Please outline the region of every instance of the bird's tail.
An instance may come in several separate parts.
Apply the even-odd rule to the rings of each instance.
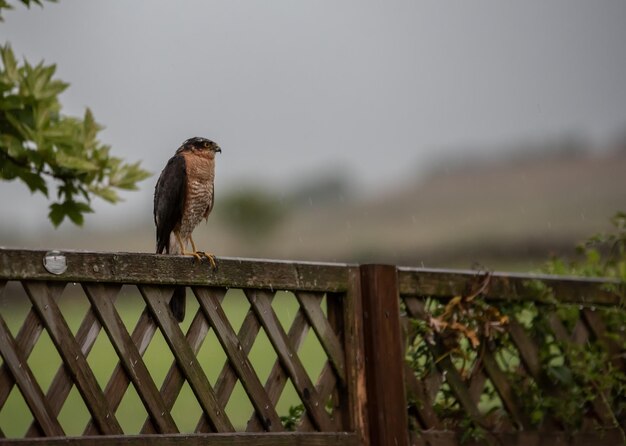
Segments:
[[[186,298],[186,290],[184,286],[177,286],[174,290],[173,295],[170,301],[170,307],[174,316],[178,322],[182,322],[185,316]],[[178,255],[182,253],[181,248],[173,231],[170,234],[167,246],[164,242],[161,252],[164,248],[168,254],[174,255]],[[159,248],[157,245],[157,252],[159,252]]]
[[[186,290],[184,286],[177,286],[174,290],[172,298],[170,301],[170,307],[174,316],[178,322],[183,322],[185,314],[186,298]]]

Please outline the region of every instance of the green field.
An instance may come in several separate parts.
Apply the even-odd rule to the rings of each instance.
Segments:
[[[45,394],[61,363],[61,359],[45,329],[27,362]],[[5,404],[0,410],[0,427],[7,437],[22,437],[34,419],[16,385]],[[100,385],[104,389],[118,361],[117,356],[105,332],[102,329],[87,359]],[[160,387],[174,359],[161,333],[157,331],[144,356],[144,360],[157,386]],[[90,416],[77,390],[74,386],[59,415],[59,421],[67,435],[80,435],[89,421]],[[125,433],[130,434],[139,433],[147,414],[135,390],[131,384],[116,412],[116,416]],[[13,287],[10,293],[8,288],[0,303],[0,310],[12,333],[16,336],[30,308],[30,302],[19,287]],[[202,412],[189,386],[185,383],[172,410],[172,416],[181,432],[193,432]],[[79,285],[68,285],[58,304],[74,334],[90,306]],[[213,387],[226,360],[226,356],[215,334],[210,330],[198,354],[198,359]],[[261,382],[265,383],[277,356],[262,328],[249,355],[250,360]],[[130,334],[145,306],[136,288],[128,286],[123,288],[116,302],[116,307]],[[313,331],[309,330],[307,337],[298,353],[312,381],[316,382],[325,362],[325,355]],[[254,409],[240,382],[238,382],[225,410],[237,430],[243,430]],[[248,301],[240,290],[228,290],[222,307],[237,332],[249,308]],[[293,293],[277,292],[272,305],[287,332],[299,308]],[[290,406],[300,404],[300,399],[289,381],[277,405],[278,415],[286,415]],[[181,327],[185,333],[199,306],[189,291],[187,301],[187,316]]]

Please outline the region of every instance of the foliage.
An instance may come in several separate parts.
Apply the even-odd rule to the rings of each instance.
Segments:
[[[242,236],[252,240],[260,236],[264,236],[271,232],[282,219],[286,211],[285,207],[281,204],[279,200],[257,189],[249,188],[245,188],[220,199],[220,204],[216,211],[217,216],[231,228],[236,231]]]
[[[54,78],[55,65],[46,65],[42,62],[34,66],[26,62],[18,63],[10,46],[0,47],[2,66],[0,72],[0,180],[22,180],[33,193],[38,192],[49,198],[49,186],[54,185],[56,189],[56,198],[50,206],[49,218],[56,227],[67,217],[78,226],[83,223],[85,213],[92,212],[90,205],[91,199],[96,196],[114,204],[120,200],[117,190],[134,190],[138,182],[148,177],[149,173],[139,167],[139,163],[125,164],[121,159],[109,155],[110,147],[100,143],[96,137],[101,128],[88,108],[82,119],[63,115],[58,97],[69,85]]]
[[[303,404],[297,404],[289,407],[288,414],[280,417],[282,423],[284,427],[287,431],[295,431],[298,424],[304,415],[305,409]]]
[[[626,282],[626,212],[618,212],[610,219],[614,230],[608,233],[595,235],[577,247],[577,257],[571,260],[567,260],[556,258],[549,261],[544,268],[545,272],[556,274],[570,274],[580,276],[595,276],[613,278]]]
[[[597,427],[619,427],[626,419],[626,374],[623,368],[623,353],[626,349],[626,309],[622,307],[601,307],[558,303],[544,281],[529,281],[526,290],[535,294],[536,299],[513,303],[488,301],[484,297],[489,288],[488,275],[478,276],[476,290],[445,302],[430,298],[425,301],[424,314],[411,320],[407,360],[419,379],[427,379],[437,369],[444,370],[443,361],[450,361],[466,382],[471,381],[488,351],[510,384],[516,403],[528,417],[531,424],[538,429],[547,423],[555,423],[569,432],[588,428],[599,408],[606,408],[603,420],[595,422]],[[571,260],[551,259],[541,272],[559,274],[593,276],[618,279],[609,291],[623,295],[626,281],[626,214],[621,212],[612,218],[613,229],[610,233],[597,235],[580,245],[577,258]],[[479,441],[484,432],[481,420],[471,419],[461,406],[457,395],[446,381],[444,372],[444,379],[434,401],[434,408],[447,427],[463,433],[464,440]],[[533,376],[523,367],[524,361],[518,346],[506,329],[513,322],[519,325],[537,348],[540,376]],[[478,406],[484,418],[497,425],[509,417],[491,381],[486,381]],[[598,319],[604,326],[604,334],[598,338],[587,321]],[[420,407],[420,401],[409,401],[409,410]]]
[[[2,14],[3,10],[8,10],[13,9],[13,7],[9,2],[8,0],[0,0],[0,22],[4,20],[3,19]],[[30,7],[31,4],[36,4],[40,6],[43,6],[42,0],[19,0],[21,3],[27,7]],[[55,2],[58,0],[47,0],[47,1],[51,2]]]

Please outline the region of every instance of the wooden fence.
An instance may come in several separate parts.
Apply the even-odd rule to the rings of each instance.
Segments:
[[[597,308],[622,306],[620,295],[603,281],[398,268],[393,266],[324,264],[220,259],[217,271],[190,258],[128,253],[62,252],[0,249],[0,444],[106,444],[117,442],[126,444],[355,445],[459,444],[469,430],[483,436],[466,436],[468,441],[509,444],[620,444],[626,416],[603,389],[591,404],[579,429],[573,431],[546,416],[540,423],[532,419],[514,386],[550,387],[550,378],[541,367],[540,350],[522,322],[507,319],[494,309],[505,303],[533,302],[551,309],[554,299],[580,306],[575,324],[560,322],[555,310],[551,328],[556,340],[579,345],[596,342],[607,351],[613,368],[624,372],[624,336],[610,336]],[[458,338],[472,339],[475,328],[449,317],[475,305],[470,302],[479,298],[486,313],[500,315],[488,323],[516,349],[503,357],[489,336],[470,352],[456,357],[443,345],[447,328]],[[183,324],[175,322],[168,305],[174,285],[187,285],[189,312]],[[158,337],[164,340],[157,355],[172,358],[161,380],[145,354]],[[48,337],[58,361],[47,366],[49,379],[34,358],[43,339]],[[113,350],[116,364],[107,374],[90,353],[98,342]],[[134,411],[144,420],[140,427],[129,429],[122,401],[134,392],[139,402]],[[87,415],[83,424],[63,412],[75,392]],[[268,340],[261,354],[272,363],[265,374],[251,357],[261,336]],[[201,346],[210,335],[224,358],[219,365]],[[133,321],[118,308],[134,298],[141,308]],[[306,367],[306,342],[319,346],[315,367]],[[420,347],[433,358],[409,368],[409,360]],[[243,389],[245,423],[240,421],[242,409],[233,409],[237,387]],[[197,411],[176,410],[186,390]],[[277,407],[291,389],[291,414]],[[281,312],[288,297],[296,302],[293,313],[283,317]],[[229,301],[243,310],[240,322],[226,309]],[[537,291],[537,282],[552,291],[546,302]],[[32,421],[21,430],[15,426],[25,419]],[[491,396],[491,407],[484,407],[484,395]],[[18,319],[14,305],[26,308]],[[76,321],[74,315],[79,307],[85,310]]]

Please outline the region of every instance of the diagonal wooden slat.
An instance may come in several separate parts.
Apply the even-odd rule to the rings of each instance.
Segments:
[[[328,360],[324,366],[320,374],[316,384],[316,388],[322,401],[329,402],[332,394],[337,385],[337,377],[333,367]],[[297,431],[313,432],[315,429],[310,417],[305,415],[300,421]],[[341,414],[342,413],[338,412],[333,414],[331,420],[333,424],[333,431],[342,431]]]
[[[512,318],[507,325],[507,330],[515,346],[520,354],[520,358],[525,368],[536,382],[541,382],[542,376],[542,371],[539,356],[539,351],[521,324]]]
[[[200,405],[217,432],[230,432],[235,431],[223,408],[219,404],[206,376],[184,336],[177,322],[174,318],[168,304],[172,291],[172,287],[159,287],[140,285],[139,289],[178,363],[191,387]]]
[[[446,381],[460,404],[471,419],[478,424],[482,426],[483,422],[482,417],[465,384],[461,376],[448,355],[443,355],[444,352],[438,344],[434,345],[426,343],[433,356],[439,359],[436,364],[440,371],[446,375]],[[413,318],[424,318],[424,311],[423,302],[415,298],[406,298],[405,303],[409,316]]]
[[[342,383],[346,384],[346,378],[344,354],[342,346],[328,320],[324,314],[320,306],[324,295],[322,293],[300,292],[296,292],[295,295],[308,320],[337,373]]]
[[[74,383],[65,366],[61,364],[47,392],[46,397],[50,403],[53,412],[58,416],[69,394]],[[80,347],[83,355],[87,356],[96,340],[101,328],[100,324],[90,306],[76,334],[76,340]],[[116,299],[121,285],[109,285],[110,297],[112,301]],[[38,428],[36,423],[32,423],[26,434],[26,437],[38,436]]]
[[[169,410],[172,409],[181,390],[185,382],[185,378],[175,360],[174,360],[165,378],[161,387],[161,394]],[[196,356],[209,330],[209,324],[199,308],[191,323],[186,336],[187,341],[191,347],[194,354]],[[156,433],[156,429],[148,418],[142,427],[141,434],[147,434]],[[223,299],[224,291],[221,295],[220,300]],[[220,405],[225,407],[225,403]],[[207,430],[209,428],[207,421]]]
[[[37,311],[76,385],[88,409],[96,421],[101,432],[108,435],[121,434],[122,430],[114,415],[110,409],[102,391],[92,371],[56,303],[53,299],[45,283],[39,282],[25,282],[24,286],[30,299]]]
[[[121,363],[122,362],[118,362],[105,388],[105,394],[112,410],[116,411],[119,406],[126,391],[130,383],[130,381]],[[156,331],[156,325],[153,320],[148,309],[146,307],[141,314],[132,333],[131,337],[140,354],[144,354]],[[83,435],[95,435],[99,432],[96,425],[92,419],[85,429]]]
[[[238,379],[236,374],[228,360],[227,360],[224,365],[216,382],[215,388],[217,397],[219,404],[225,407],[230,397]],[[247,356],[250,352],[261,327],[252,309],[249,309],[243,321],[237,336],[243,351]],[[204,415],[200,420],[196,428],[196,432],[205,432],[208,428],[208,422]],[[262,430],[262,426],[257,417],[256,411],[252,416],[258,423],[257,431]],[[270,295],[270,299],[273,299],[274,295]],[[269,391],[267,395],[271,398]],[[274,407],[276,403],[272,400]]]
[[[594,337],[601,343],[603,347],[609,354],[610,359],[612,363],[617,369],[624,370],[626,367],[626,358],[622,353],[622,348],[619,343],[619,333],[614,333],[611,335],[617,335],[617,340],[611,336],[607,336],[608,332],[605,322],[600,312],[590,308],[584,308],[582,311],[582,315]],[[622,333],[622,341],[624,341],[623,332]]]
[[[35,311],[31,308],[24,321],[15,339],[17,347],[26,360],[28,359],[43,329],[43,327]],[[15,382],[13,376],[10,371],[7,364],[3,363],[0,369],[0,407],[2,407],[9,396]]]
[[[322,431],[331,431],[332,423],[328,414],[324,408],[324,402],[320,400],[319,395],[304,368],[297,354],[292,347],[284,330],[270,303],[266,292],[258,291],[247,296],[254,310],[279,357],[307,411],[312,416],[315,427]]]
[[[28,359],[43,329],[43,326],[35,310],[31,307],[16,337],[17,346],[25,359]],[[7,365],[4,363],[0,369],[0,408],[4,405],[13,387],[14,382],[13,377],[10,372]],[[61,295],[65,287],[65,283],[49,283],[49,290],[52,296],[55,300]],[[0,287],[0,292],[4,291]],[[6,284],[5,280],[2,287]]]
[[[85,290],[91,304],[109,337],[121,361],[141,400],[160,433],[174,433],[178,432],[176,425],[157,388],[138,350],[127,331],[110,297],[112,292],[120,290],[116,287],[112,289],[103,284],[85,284]]]
[[[416,401],[415,410],[420,422],[424,429],[441,429],[442,427],[438,417],[433,409],[434,403],[427,391],[427,388],[420,379],[415,376],[415,372],[408,363],[405,363],[405,373],[407,397],[409,401]]]
[[[46,436],[63,436],[64,432],[52,410],[33,374],[26,360],[21,354],[15,341],[8,328],[4,319],[0,316],[0,353],[4,361],[12,375],[17,385],[40,428]]]
[[[481,396],[483,392],[487,380],[487,376],[484,371],[484,366],[482,362],[481,358],[477,358],[475,364],[474,362],[472,373],[469,378],[468,385],[468,390],[471,397],[475,404],[478,404]]]
[[[217,297],[211,289],[205,288],[193,287],[194,293],[197,297],[201,307],[207,317],[241,382],[264,426],[267,431],[283,431],[283,426],[277,414],[249,360],[247,354],[243,354],[243,349],[223,310]]]
[[[280,358],[277,358],[266,380],[265,389],[274,406],[277,404],[281,394],[289,378],[281,365]],[[295,351],[298,351],[304,340],[309,329],[304,312],[299,308],[292,322],[288,335],[289,340]],[[261,430],[261,424],[255,415],[248,422],[247,431],[254,432]],[[269,293],[268,298],[270,299],[274,296]],[[248,290],[251,294],[255,291]]]
[[[485,345],[482,355],[482,360],[484,365],[484,369],[495,388],[511,418],[515,423],[523,429],[527,430],[531,428],[532,424],[526,412],[520,408],[520,404],[506,375],[500,369],[491,351]]]
[[[571,337],[572,342],[581,345],[585,343],[590,338],[590,333],[585,322],[581,316],[577,321],[572,332]]]

